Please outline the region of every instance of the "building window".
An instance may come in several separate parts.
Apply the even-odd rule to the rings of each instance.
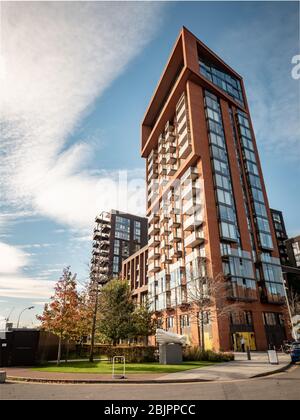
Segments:
[[[115,240],[114,243],[114,253],[115,255],[119,255],[120,253],[120,242],[119,240]]]
[[[129,241],[130,239],[130,233],[117,231],[115,233],[115,237],[119,239],[125,240]]]
[[[134,221],[134,240],[138,242],[141,242],[141,222],[137,221]]]
[[[129,243],[125,242],[123,242],[122,245],[122,257],[129,257]]]
[[[271,235],[266,233],[260,233],[259,235],[260,239],[261,247],[269,249],[273,249],[273,243]]]
[[[190,320],[189,315],[185,314],[186,315],[181,315],[180,318],[180,324],[181,328],[185,328],[190,327]]]
[[[221,228],[221,236],[224,238],[231,239],[235,241],[237,241],[237,233],[236,226],[232,224],[224,222],[221,222],[220,226]]]
[[[114,275],[118,275],[120,270],[119,269],[119,257],[115,256],[114,255],[113,262],[113,273]]]
[[[171,317],[167,317],[166,321],[167,327],[167,329],[170,329],[174,327],[174,318],[172,315]]]
[[[125,217],[116,216],[116,230],[115,237],[119,239],[128,240],[130,240],[130,219],[124,218]]]

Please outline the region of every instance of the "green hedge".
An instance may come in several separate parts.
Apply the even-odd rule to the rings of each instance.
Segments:
[[[157,347],[151,346],[118,346],[114,347],[110,345],[95,345],[94,352],[95,358],[102,356],[106,356],[110,361],[115,356],[125,356],[126,362],[130,363],[134,363],[153,362],[157,361]],[[89,356],[90,349],[90,345],[85,345],[78,348],[77,357],[82,358]]]
[[[153,362],[157,361],[157,348],[150,346],[145,347],[139,346],[135,347],[129,346],[124,346],[120,347],[108,347],[106,354],[111,361],[114,356],[125,356],[126,362],[129,363],[140,363]]]
[[[183,357],[184,361],[199,361],[220,362],[226,362],[233,361],[234,359],[234,354],[230,353],[216,352],[210,350],[204,351],[203,351],[198,347],[186,347],[183,352]]]

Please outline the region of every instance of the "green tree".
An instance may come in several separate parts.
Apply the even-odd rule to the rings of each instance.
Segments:
[[[134,305],[131,298],[130,288],[127,281],[115,279],[106,284],[101,290],[99,298],[98,332],[107,338],[107,340],[115,346],[122,339],[126,339],[132,336],[135,330],[133,321]]]
[[[155,325],[150,307],[148,300],[142,304],[136,305],[133,315],[134,335],[136,337],[144,337],[146,346],[148,343],[148,336],[155,334]]]

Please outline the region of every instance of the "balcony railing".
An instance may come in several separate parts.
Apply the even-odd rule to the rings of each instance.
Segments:
[[[155,261],[154,261],[150,263],[149,262],[148,268],[148,272],[151,273],[155,273],[160,271],[161,269],[159,262]]]
[[[157,224],[159,220],[159,215],[156,213],[152,212],[148,218],[148,223],[151,224]]]
[[[191,215],[195,213],[199,210],[201,209],[202,205],[201,201],[198,197],[197,199],[189,199],[183,206],[182,211],[184,215]]]
[[[149,261],[159,259],[160,257],[160,252],[159,248],[150,248],[149,252],[148,253],[148,259]]]
[[[151,236],[148,243],[149,245],[149,247],[155,247],[159,245],[160,243],[160,237],[157,235],[153,236]]]
[[[178,134],[178,144],[179,146],[183,145],[184,142],[188,141],[188,130],[186,126],[183,131]]]
[[[149,228],[148,229],[148,234],[152,236],[153,236],[157,235],[160,231],[160,229],[158,225],[156,224],[151,224]]]
[[[184,231],[190,231],[194,230],[198,227],[203,223],[203,218],[200,212],[196,214],[191,216],[190,216],[184,221],[183,226]]]
[[[169,235],[169,239],[170,243],[175,242],[180,242],[182,240],[181,231],[180,231],[176,229],[177,230],[175,230]]]
[[[188,185],[183,188],[181,194],[181,198],[187,200],[193,197],[196,197],[200,195],[201,191],[199,186],[194,182],[190,182]]]
[[[180,147],[179,152],[179,158],[182,159],[186,159],[192,151],[192,147],[191,144],[187,141]]]
[[[177,165],[170,165],[172,164],[168,165],[167,170],[167,175],[169,176],[173,176],[176,172],[178,168]]]
[[[184,183],[187,179],[195,180],[197,179],[199,175],[198,172],[197,167],[189,167],[189,169],[185,172],[181,178],[181,183]]]
[[[100,248],[108,248],[110,244],[110,242],[106,240],[104,240],[100,242],[100,245],[99,243]]]
[[[181,216],[178,214],[173,214],[171,217],[170,221],[169,219],[169,228],[177,228],[181,226]]]
[[[182,256],[182,251],[181,249],[173,248],[170,251],[169,255],[172,259],[173,257],[176,258],[181,258]]]
[[[203,243],[204,239],[204,235],[202,230],[198,231],[195,231],[185,238],[184,243],[185,247],[188,248],[193,248],[202,243]]]

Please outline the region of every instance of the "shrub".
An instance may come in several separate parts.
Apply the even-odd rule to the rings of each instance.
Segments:
[[[202,351],[201,348],[195,346],[193,347],[186,347],[183,352],[183,359],[186,361],[199,361],[220,362],[227,362],[232,361],[234,360],[234,356],[232,353],[216,352],[210,350]]]
[[[139,346],[134,347],[132,346],[122,346],[117,347],[108,347],[106,354],[111,361],[114,356],[125,356],[126,362],[129,363],[137,363],[156,362],[156,352],[157,348],[150,346],[145,347]]]
[[[125,346],[127,345],[121,346],[99,345],[95,345],[94,352],[94,358],[107,357],[110,361],[115,356],[125,356],[126,362],[130,363],[134,363],[153,362],[157,361],[157,347],[149,346]],[[90,345],[83,345],[78,348],[77,358],[84,358],[89,356],[90,350]]]

